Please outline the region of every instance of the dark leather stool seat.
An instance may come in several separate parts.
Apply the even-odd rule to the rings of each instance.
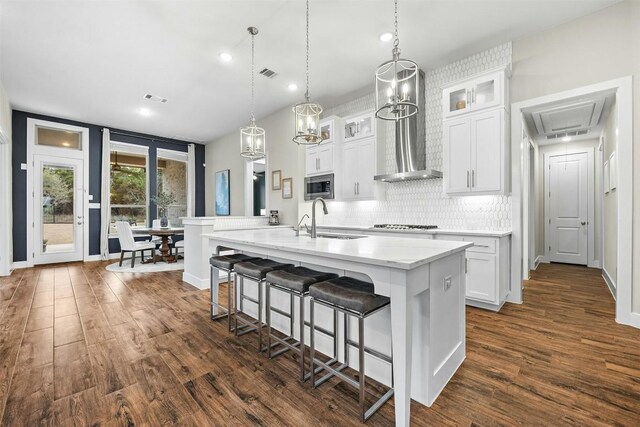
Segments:
[[[268,272],[266,276],[266,310],[268,334],[267,355],[270,359],[278,356],[290,350],[298,354],[300,366],[300,381],[304,382],[311,374],[305,372],[305,353],[306,349],[304,340],[305,334],[305,309],[304,298],[308,295],[309,287],[315,283],[336,278],[338,274],[318,271],[299,266],[286,269]],[[290,319],[290,331],[289,336],[282,338],[272,333],[271,320],[272,311]],[[288,294],[290,298],[290,308],[289,313],[271,306],[271,293],[272,289]],[[294,307],[294,297],[299,297],[299,311],[297,317],[299,331],[298,340],[294,336],[295,311]],[[322,331],[333,338],[337,329],[337,316],[334,316],[334,332]],[[272,348],[279,345],[283,347],[277,351],[272,353]]]
[[[272,260],[259,258],[259,259],[237,263],[234,267],[236,274],[252,278],[263,280],[270,271],[286,269],[293,267],[293,264],[282,263]]]
[[[378,309],[390,303],[390,298],[375,294],[373,284],[349,277],[340,277],[334,279],[321,282],[311,285],[309,291],[311,297],[343,308],[355,312],[365,314]]]
[[[210,259],[210,263],[212,267],[228,270],[232,270],[235,264],[242,262],[252,261],[260,258],[255,257],[244,254],[232,254],[228,255],[212,256]]]
[[[280,270],[268,272],[265,279],[270,283],[296,291],[299,293],[307,293],[311,285],[315,283],[337,278],[338,274],[321,272],[304,267],[294,267],[284,270]]]

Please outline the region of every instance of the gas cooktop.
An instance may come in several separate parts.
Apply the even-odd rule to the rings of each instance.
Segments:
[[[373,228],[381,229],[398,230],[425,230],[436,229],[439,227],[436,225],[421,225],[399,224],[374,224]]]

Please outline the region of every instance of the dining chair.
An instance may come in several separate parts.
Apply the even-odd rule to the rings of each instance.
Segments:
[[[140,242],[136,242],[133,235],[130,224],[126,221],[118,221],[115,223],[117,228],[119,243],[120,241],[121,251],[119,266],[122,266],[125,252],[131,252],[131,268],[134,268],[135,264],[135,256],[137,251],[140,251],[141,255],[141,260],[143,260],[143,255],[145,250],[151,250],[153,262],[156,263],[155,251],[156,249],[156,244],[148,241]]]

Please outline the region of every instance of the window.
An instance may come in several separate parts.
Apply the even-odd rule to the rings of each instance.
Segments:
[[[40,126],[36,126],[36,145],[49,146],[60,148],[65,148],[79,150],[81,149],[81,140],[82,136],[81,132],[56,129]]]
[[[166,208],[166,215],[171,225],[180,226],[181,222],[180,218],[188,215],[188,196],[187,153],[158,149],[157,174],[157,194],[162,192],[172,195],[176,201]],[[162,215],[162,209],[158,207],[157,216],[159,219]]]
[[[116,234],[115,221],[127,221],[134,227],[146,227],[148,215],[147,209],[148,203],[147,178],[147,158],[146,149],[142,150],[138,147],[134,146],[127,147],[127,144],[112,144],[111,154],[110,187],[110,234]]]

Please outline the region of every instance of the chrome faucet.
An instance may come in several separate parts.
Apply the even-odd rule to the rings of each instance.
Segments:
[[[298,224],[296,230],[295,228],[296,234],[296,236],[299,236],[301,225],[305,218],[309,218],[309,216],[308,214],[304,214],[300,220]],[[308,230],[308,228],[305,223],[305,228],[306,226]]]
[[[312,220],[311,233],[311,238],[315,238],[317,237],[316,230],[316,210],[315,208],[318,201],[322,202],[324,214],[328,214],[328,211],[326,203],[324,199],[320,197],[318,197],[313,201],[312,208]]]

